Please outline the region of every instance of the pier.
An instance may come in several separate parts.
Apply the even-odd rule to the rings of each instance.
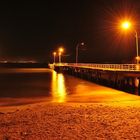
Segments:
[[[134,91],[135,90],[139,90],[140,86],[139,82],[140,80],[140,65],[138,64],[98,64],[80,63],[58,63],[54,64],[49,64],[49,67],[54,69],[55,71],[60,72],[66,73],[77,77],[92,81],[96,83],[105,85],[106,86],[110,86],[114,88],[121,89],[126,89]]]

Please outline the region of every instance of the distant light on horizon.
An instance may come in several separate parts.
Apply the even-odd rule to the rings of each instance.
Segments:
[[[13,60],[0,60],[0,63],[37,63],[37,61],[33,60],[17,60],[19,61]]]

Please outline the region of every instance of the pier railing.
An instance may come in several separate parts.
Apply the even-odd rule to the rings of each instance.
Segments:
[[[74,63],[57,63],[53,64],[50,65],[54,66],[63,66],[78,67],[84,68],[97,69],[102,70],[117,71],[136,71],[136,72],[140,71],[140,64],[101,64],[87,63],[76,63],[78,64]]]

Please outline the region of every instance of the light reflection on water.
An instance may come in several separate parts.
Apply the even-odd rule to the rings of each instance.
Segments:
[[[65,102],[66,94],[67,96],[66,89],[66,88],[64,76],[62,73],[57,74],[54,70],[52,73],[52,95],[53,99],[51,99],[55,102]]]

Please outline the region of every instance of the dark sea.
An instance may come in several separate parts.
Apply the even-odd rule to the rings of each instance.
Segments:
[[[62,73],[58,73],[53,70],[46,68],[0,68],[0,106],[17,105],[27,104],[45,101],[46,102],[88,102],[86,103],[94,102],[111,101],[115,99],[114,95],[115,96],[118,96],[124,92],[117,90],[99,85],[96,84],[85,80],[68,75]]]

